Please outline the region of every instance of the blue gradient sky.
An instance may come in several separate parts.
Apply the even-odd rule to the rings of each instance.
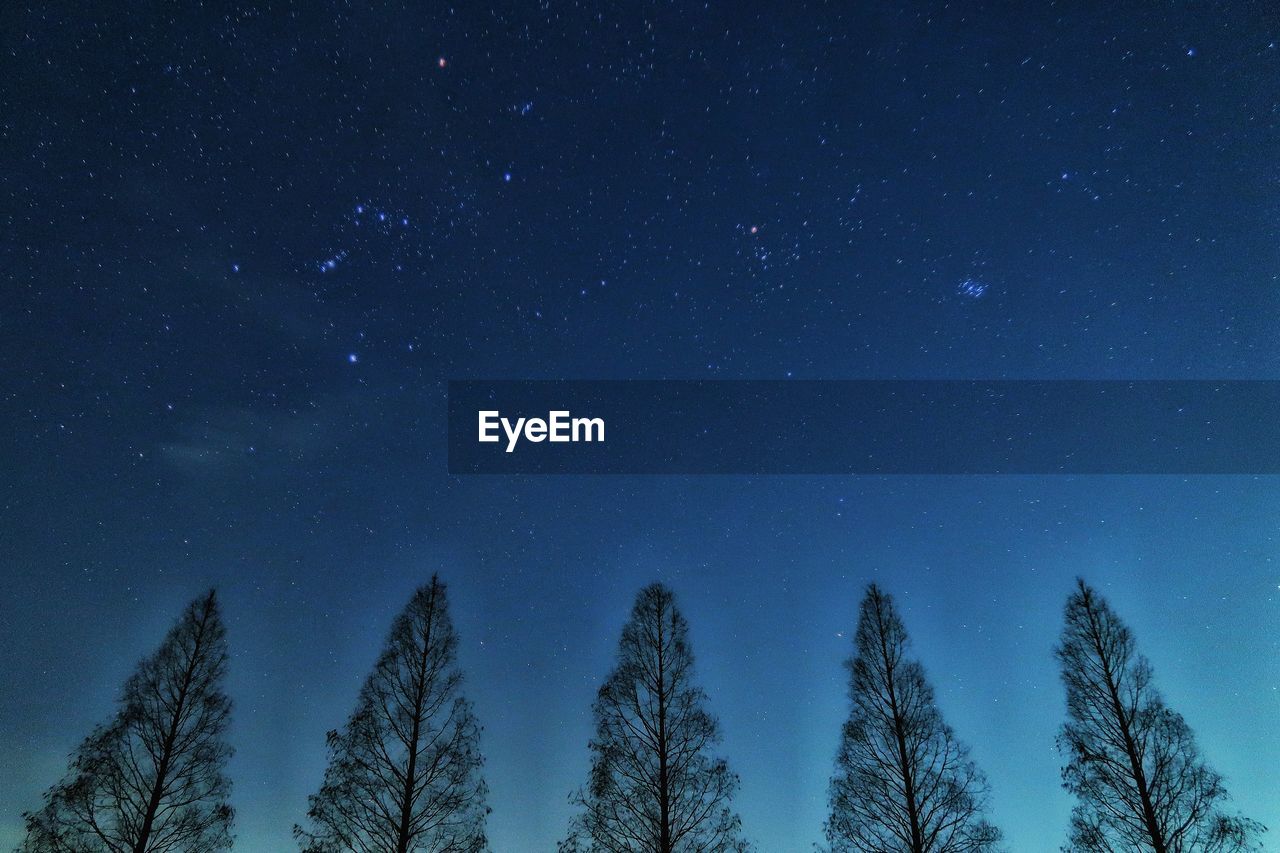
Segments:
[[[859,595],[873,579],[895,595],[946,716],[991,778],[994,818],[1018,853],[1057,849],[1071,803],[1059,787],[1054,737],[1064,706],[1051,653],[1073,577],[1087,577],[1131,624],[1170,704],[1185,715],[1243,811],[1280,831],[1280,564],[1280,480],[1248,477],[450,478],[445,471],[444,381],[451,378],[1280,378],[1277,210],[1280,116],[1275,22],[1252,5],[1097,14],[1069,9],[799,4],[782,20],[751,4],[622,5],[611,11],[488,4],[425,12],[410,5],[354,11],[323,3],[86,14],[58,6],[0,11],[0,128],[3,216],[0,531],[0,847],[17,841],[20,822],[186,601],[213,583],[222,591],[231,646],[238,850],[282,851],[322,773],[324,731],[344,721],[395,612],[437,570],[449,583],[469,693],[483,724],[496,851],[549,850],[567,826],[569,792],[586,780],[589,707],[637,588],[658,577],[676,588],[733,768],[746,832],[767,853],[807,850],[820,835]]]

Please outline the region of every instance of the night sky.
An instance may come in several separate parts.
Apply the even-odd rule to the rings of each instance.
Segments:
[[[1096,4],[667,3],[301,4],[7,4],[0,11],[0,461],[0,847],[8,847],[80,738],[110,714],[121,683],[191,598],[212,584],[221,591],[230,640],[237,850],[285,851],[323,772],[325,731],[344,722],[395,613],[436,570],[449,585],[469,694],[483,725],[495,851],[549,851],[567,829],[569,792],[586,781],[591,698],[610,666],[634,592],[656,578],[676,589],[739,790],[745,834],[767,853],[807,850],[821,836],[859,596],[872,579],[895,595],[948,718],[993,783],[993,817],[1015,852],[1055,850],[1065,839],[1071,800],[1060,788],[1054,737],[1065,709],[1052,652],[1074,576],[1092,581],[1131,625],[1169,703],[1184,714],[1242,812],[1280,830],[1280,481],[1265,477],[449,477],[445,457],[445,381],[466,378],[1280,378],[1280,20],[1268,4]]]

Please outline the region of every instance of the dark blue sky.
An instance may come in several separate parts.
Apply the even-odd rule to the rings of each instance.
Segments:
[[[1273,478],[448,478],[444,467],[444,382],[451,378],[1279,378],[1280,34],[1263,4],[1169,5],[1107,13],[1067,6],[824,4],[704,4],[373,6],[309,3],[239,6],[0,9],[0,208],[3,456],[0,627],[0,846],[15,841],[20,821],[185,602],[211,583],[223,590],[231,645],[238,850],[282,850],[322,772],[324,732],[346,718],[393,615],[434,570],[450,583],[468,689],[483,723],[495,850],[548,850],[566,828],[569,792],[586,779],[589,707],[636,589],[661,577],[680,595],[729,760],[742,777],[743,828],[766,851],[806,850],[818,836],[846,696],[843,670],[862,586],[874,578],[896,595],[947,716],[991,777],[995,819],[1017,852],[1057,849],[1068,822],[1053,740],[1064,706],[1051,654],[1072,577],[1088,577],[1132,625],[1171,704],[1185,714],[1244,812],[1280,830],[1279,483]]]

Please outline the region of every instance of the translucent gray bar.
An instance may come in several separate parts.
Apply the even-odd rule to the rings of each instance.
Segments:
[[[488,381],[449,382],[449,471],[464,474],[1280,474],[1280,381]],[[539,428],[518,430],[514,446],[495,417],[508,419],[508,426],[540,418],[559,439],[573,438],[574,419],[578,419],[576,440],[538,440]],[[499,441],[479,441],[481,411],[499,414],[486,416]],[[589,428],[603,420],[603,441]]]

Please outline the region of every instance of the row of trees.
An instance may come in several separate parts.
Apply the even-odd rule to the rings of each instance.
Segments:
[[[412,597],[397,620],[344,728],[328,733],[328,769],[295,836],[303,853],[476,853],[485,849],[486,794],[476,718],[464,695],[444,585],[435,577]],[[188,606],[161,646],[127,681],[114,719],[92,731],[74,754],[66,778],[47,792],[42,808],[24,815],[28,834],[18,853],[206,853],[231,847],[232,814],[224,768],[231,751],[225,740],[231,704],[223,689],[228,653],[216,597],[212,591]],[[1225,811],[1228,797],[1220,776],[1206,765],[1183,718],[1165,705],[1128,629],[1098,594],[1081,580],[1066,604],[1064,632],[1056,651],[1066,689],[1068,718],[1059,737],[1064,785],[1076,798],[1066,851],[1205,853],[1259,850],[1263,826]],[[688,629],[670,589],[655,583],[641,590],[622,633],[617,665],[597,692],[589,781],[572,798],[578,809],[558,853],[730,853],[748,850],[732,800],[739,781],[717,752],[720,730],[695,679]],[[890,596],[872,584],[861,603],[849,672],[851,704],[831,778],[826,844],[833,853],[978,853],[1001,850],[1001,832],[987,819],[988,784],[964,745],[942,718],[922,664],[911,655],[908,635]]]

